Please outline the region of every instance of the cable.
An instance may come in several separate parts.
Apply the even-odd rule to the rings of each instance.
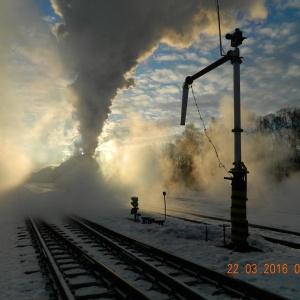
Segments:
[[[217,150],[215,146],[208,135],[206,129],[206,127],[200,112],[196,99],[192,85],[190,86],[192,91],[192,92],[196,107],[201,121],[203,125],[204,131],[205,134],[208,140],[211,144],[214,150],[219,163],[219,167],[224,169],[231,178],[232,178],[232,176],[226,168],[224,164],[221,161],[218,154]]]
[[[218,0],[215,1],[216,7],[216,9],[218,21],[219,37],[220,50],[220,54],[221,56],[225,56],[226,55],[225,51],[224,51],[222,46],[221,31],[220,19],[219,6]]]

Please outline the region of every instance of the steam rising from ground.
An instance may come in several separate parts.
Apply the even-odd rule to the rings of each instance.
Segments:
[[[137,196],[141,198],[142,203],[152,203],[161,197],[161,193],[166,187],[167,175],[168,171],[162,160],[162,142],[164,142],[165,131],[163,126],[159,126],[152,121],[146,121],[135,115],[131,114],[132,123],[131,130],[128,136],[121,141],[117,140],[110,140],[107,144],[105,148],[100,151],[99,160],[103,175],[108,185],[114,189],[117,193],[118,197],[125,199],[129,202],[131,196]],[[145,134],[152,139],[145,141]]]
[[[72,157],[63,163],[57,168],[55,169],[54,176],[54,184],[58,189],[63,191],[63,198],[61,202],[56,204],[60,207],[77,213],[92,212],[97,212],[97,214],[103,214],[121,204],[122,200],[118,202],[115,196],[106,184],[99,169],[99,166],[96,160],[89,155],[80,155],[82,156]]]
[[[0,197],[2,192],[4,192],[14,187],[18,184],[23,181],[28,174],[31,167],[31,163],[29,159],[17,149],[16,150],[11,148],[9,152],[4,152],[2,151],[0,159]]]
[[[283,207],[285,203],[289,203],[296,210],[297,203],[296,199],[299,194],[299,186],[295,183],[300,174],[296,173],[279,181],[274,174],[274,170],[279,162],[284,162],[291,154],[295,150],[272,140],[273,138],[270,134],[266,135],[255,131],[256,126],[255,121],[256,116],[247,108],[242,105],[241,113],[242,127],[244,131],[242,134],[242,159],[249,171],[248,178],[248,206],[268,206],[268,209],[276,207]],[[231,191],[231,182],[223,178],[229,176],[224,169],[219,167],[219,163],[214,150],[204,136],[205,148],[205,154],[194,157],[195,162],[194,167],[193,174],[196,179],[196,185],[210,195],[212,199],[219,201],[230,201]],[[234,156],[234,134],[230,131],[233,127],[233,100],[231,96],[226,96],[221,100],[219,111],[220,118],[215,122],[209,122],[207,132],[217,149],[221,161],[229,171],[233,166]]]
[[[175,142],[161,139],[165,134],[164,128],[156,126],[153,122],[135,118],[132,127],[132,131],[126,140],[121,144],[111,141],[99,157],[104,175],[110,185],[119,189],[121,197],[129,202],[130,196],[138,196],[141,200],[141,207],[147,204],[162,203],[162,191],[181,191],[185,189],[183,182],[172,182],[172,175],[176,172],[175,166],[161,153],[165,142]],[[297,204],[300,190],[297,182],[300,176],[298,172],[278,182],[272,171],[277,164],[290,156],[292,150],[284,145],[276,144],[275,148],[271,148],[274,143],[271,136],[252,131],[256,126],[254,113],[242,106],[242,127],[245,131],[242,135],[242,159],[249,171],[248,178],[248,207],[257,207],[271,209],[281,209],[294,211],[298,209]],[[193,188],[203,191],[210,196],[211,201],[227,202],[230,207],[231,187],[231,182],[223,179],[230,176],[223,168],[219,168],[219,164],[214,150],[207,139],[203,136],[204,148],[204,153],[194,156],[193,175],[195,179]],[[231,130],[233,126],[233,101],[231,96],[227,96],[221,101],[220,110],[220,117],[217,121],[209,123],[207,131],[217,150],[221,161],[229,171],[233,166],[233,134]],[[156,137],[156,142],[140,145],[136,141],[146,132],[148,136]],[[192,152],[186,143],[183,152]]]

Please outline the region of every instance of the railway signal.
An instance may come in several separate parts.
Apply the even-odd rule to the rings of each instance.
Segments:
[[[232,131],[234,134],[234,167],[229,171],[232,175],[232,177],[224,177],[232,181],[231,224],[231,236],[232,246],[238,251],[247,251],[250,249],[247,242],[248,232],[248,222],[246,218],[247,185],[247,175],[248,171],[245,165],[242,161],[241,154],[241,134],[243,131],[241,127],[240,90],[240,65],[242,62],[238,46],[241,45],[244,39],[242,32],[237,28],[233,34],[227,34],[225,38],[231,40],[231,46],[235,48],[234,50],[230,50],[220,59],[192,76],[187,76],[183,86],[181,120],[181,125],[185,125],[187,108],[189,87],[192,85],[193,81],[220,66],[226,62],[231,61],[233,68],[233,85],[234,107],[234,128]]]
[[[133,207],[131,209],[131,214],[134,214],[135,215],[135,219],[133,220],[137,221],[137,212],[139,208],[138,207],[138,197],[131,197],[131,204]]]

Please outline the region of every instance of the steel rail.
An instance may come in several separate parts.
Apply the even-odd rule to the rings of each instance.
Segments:
[[[253,224],[249,224],[249,227],[275,232],[292,235],[299,236],[300,236],[299,232],[292,231],[283,229],[270,227],[261,225]],[[300,249],[300,244],[298,243],[288,241],[265,236],[261,234],[256,234],[259,236],[270,242],[279,244],[292,248],[296,249]],[[178,210],[170,209],[169,210],[169,211],[186,214],[199,217],[208,219],[221,221],[226,222],[230,222],[230,220],[217,217],[216,217],[205,215],[189,212],[183,212]],[[204,224],[206,222],[194,220],[173,215],[167,214],[167,216],[173,218],[193,223]],[[148,210],[149,212],[153,212],[159,214],[163,214],[154,210]]]
[[[229,293],[233,293],[238,296],[244,297],[248,299],[268,299],[279,300],[288,299],[284,297],[260,288],[248,283],[205,267],[179,257],[147,244],[134,239],[115,231],[96,223],[77,216],[72,216],[72,219],[79,224],[84,223],[86,224],[85,228],[91,232],[99,231],[103,234],[107,234],[125,242],[129,245],[136,247],[137,251],[152,252],[156,257],[160,257],[162,261],[166,261],[178,267],[180,270],[195,274],[199,278],[221,288]]]
[[[68,239],[62,235],[55,229],[44,221],[39,220],[39,223],[55,237],[62,244],[66,245],[69,251],[75,253],[80,265],[90,266],[91,273],[97,273],[97,279],[101,278],[101,280],[105,282],[110,290],[109,294],[112,292],[116,295],[115,299],[149,300],[149,298],[112,271],[92,256],[87,253]],[[77,296],[73,294],[64,278],[64,274],[61,273],[56,263],[37,226],[31,218],[31,223],[36,233],[36,237],[37,237],[47,255],[50,269],[55,271],[54,275],[60,291],[62,292],[64,299],[72,300],[82,298],[85,296]]]
[[[92,228],[88,225],[81,222],[75,217],[71,217],[73,222],[82,227],[90,234],[94,235],[94,237],[100,239],[106,243],[112,250],[118,253],[122,253],[122,255],[128,257],[132,260],[132,264],[149,274],[155,281],[159,285],[163,288],[167,290],[168,293],[174,295],[178,295],[180,299],[206,300],[206,299],[185,284],[175,279],[171,276],[164,272],[159,270],[154,266],[145,260],[112,241],[104,235],[100,234],[99,232]]]
[[[249,223],[249,227],[250,227],[267,230],[270,231],[282,233],[298,236],[300,236],[300,232],[290,231],[292,230],[287,230],[279,228],[271,227],[262,225],[254,224]],[[189,212],[185,211],[181,211],[174,209],[167,209],[170,211],[184,214],[188,214],[194,216],[196,216],[209,219],[221,221],[230,222],[230,221],[231,220],[227,219],[216,217]]]
[[[29,223],[33,231],[33,233],[37,242],[39,243],[47,262],[54,280],[61,294],[63,299],[68,300],[74,300],[74,296],[65,281],[62,274],[57,266],[53,257],[39,231],[36,225],[32,219],[33,218],[29,217]]]

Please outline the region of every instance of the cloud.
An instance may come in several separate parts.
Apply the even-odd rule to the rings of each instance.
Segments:
[[[168,84],[176,82],[179,82],[179,80],[183,80],[172,70],[168,69],[156,69],[158,70],[154,70],[154,72],[150,72],[152,73],[147,75],[149,75],[151,80],[162,84]]]
[[[264,2],[260,1],[252,1],[252,2],[249,8],[249,14],[251,18],[256,19],[264,19],[267,17],[268,13],[266,8],[264,4]]]
[[[298,106],[298,85],[299,77],[297,57],[297,53],[299,46],[299,24],[295,23],[294,19],[287,20],[285,16],[281,16],[267,24],[259,24],[253,27],[253,35],[246,40],[245,45],[252,39],[252,45],[253,51],[247,56],[245,55],[244,61],[241,66],[242,96],[243,101],[254,111],[261,115],[278,110],[283,107],[289,107]],[[240,49],[243,56],[244,44]]]
[[[170,95],[174,94],[178,94],[180,91],[178,86],[172,85],[165,85],[167,86],[163,86],[161,90],[161,93],[167,95],[172,94]]]
[[[275,23],[270,23],[269,26],[271,27],[258,28],[257,33],[263,36],[274,39],[278,39],[282,40],[285,39],[285,43],[289,44],[297,42],[297,38],[293,38],[289,41],[286,40],[287,38],[291,38],[296,31],[297,25],[296,23],[291,23],[285,22],[281,24]]]
[[[156,61],[159,62],[163,62],[174,61],[183,60],[184,58],[184,56],[177,53],[173,53],[171,54],[162,54],[155,56]]]
[[[277,0],[273,1],[276,3],[276,8],[280,10],[283,10],[289,8],[300,9],[300,3],[298,1],[294,0]]]

